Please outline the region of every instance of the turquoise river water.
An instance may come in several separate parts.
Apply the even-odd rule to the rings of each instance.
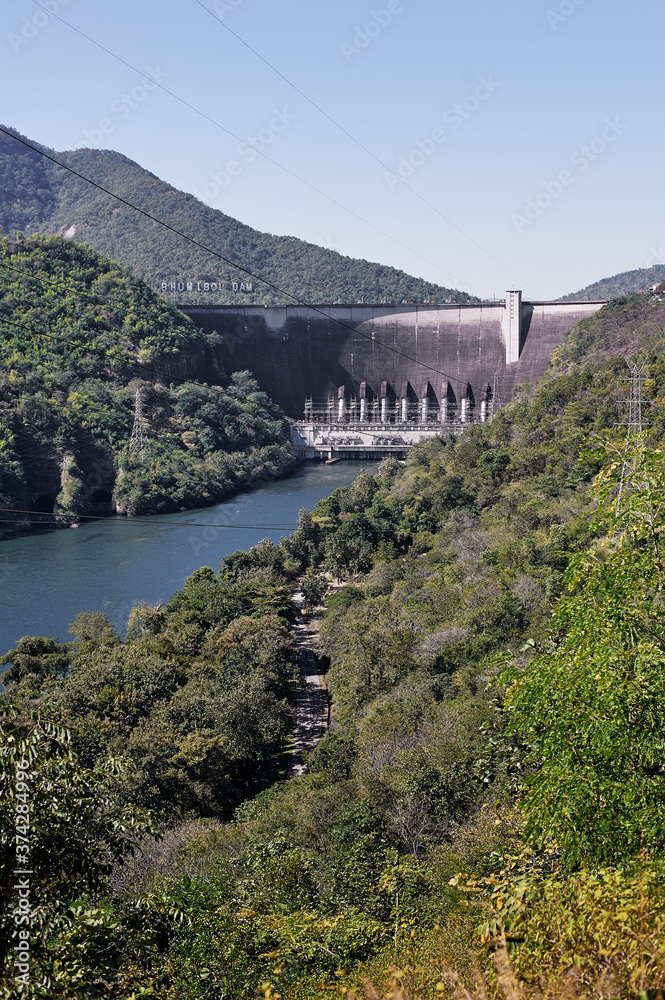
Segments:
[[[0,541],[0,655],[10,649],[23,635],[42,635],[68,640],[67,629],[78,612],[102,610],[122,635],[130,611],[136,601],[167,601],[191,573],[203,565],[215,569],[225,555],[237,549],[247,549],[265,537],[275,542],[295,528],[300,508],[312,509],[317,501],[329,495],[336,487],[349,485],[363,471],[376,471],[378,462],[340,462],[329,466],[314,463],[302,467],[296,474],[253,491],[240,494],[212,507],[137,520],[122,518],[95,521],[74,529],[51,530]],[[262,526],[279,525],[278,530]],[[243,525],[258,525],[256,530]]]

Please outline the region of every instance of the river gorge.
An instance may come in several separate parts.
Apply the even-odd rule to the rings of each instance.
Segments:
[[[23,635],[41,635],[68,640],[67,629],[79,611],[103,611],[122,636],[131,607],[138,601],[166,602],[193,571],[206,564],[215,570],[225,555],[238,549],[248,549],[266,537],[275,542],[295,528],[300,508],[313,508],[317,501],[329,495],[335,488],[350,485],[362,471],[374,471],[379,463],[340,462],[333,465],[307,464],[293,475],[256,490],[241,493],[211,507],[134,520],[126,517],[92,521],[76,529],[35,532],[0,542],[0,586],[3,594],[0,627],[0,655],[13,647]],[[280,525],[272,529],[262,525]]]

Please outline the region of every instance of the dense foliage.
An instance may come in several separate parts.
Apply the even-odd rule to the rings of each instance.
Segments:
[[[606,300],[634,293],[645,293],[655,284],[665,280],[665,264],[660,263],[652,266],[620,273],[613,276],[593,283],[577,292],[562,296],[562,301],[587,300]]]
[[[469,294],[437,285],[387,266],[351,258],[292,237],[262,233],[162,181],[121,154],[106,150],[83,149],[60,153],[48,152],[70,167],[218,253],[295,296],[314,303],[355,303],[360,300],[373,303],[471,301]],[[12,238],[17,230],[50,234],[69,234],[132,269],[154,289],[163,281],[239,282],[250,280],[244,272],[227,265],[102,193],[8,137],[0,133],[0,224]],[[293,301],[256,280],[252,293],[241,295],[244,303],[272,304]],[[234,302],[234,292],[227,290],[213,298],[218,302]],[[176,296],[181,304],[201,300],[183,291]]]
[[[617,498],[607,494],[600,524],[610,525],[607,537],[572,560],[563,582],[573,595],[562,597],[555,608],[552,634],[525,671],[508,671],[505,680],[513,682],[507,694],[510,731],[522,733],[531,749],[526,759],[536,765],[524,803],[528,818],[526,833],[537,841],[554,839],[561,848],[563,862],[569,869],[582,863],[619,865],[644,848],[656,856],[665,852],[665,673],[662,533],[664,525],[665,473],[662,452],[639,453],[627,481],[628,493],[617,510]]]
[[[60,973],[56,957],[82,939],[72,906],[37,961],[55,985],[49,996],[151,995],[182,1000],[265,997],[305,1000],[336,994],[412,1000],[456,996],[652,996],[665,985],[663,851],[665,691],[663,687],[661,542],[665,528],[665,457],[661,452],[665,374],[661,344],[665,315],[660,302],[637,296],[612,303],[568,337],[543,380],[487,424],[415,446],[404,464],[392,460],[300,514],[298,529],[277,546],[267,541],[194,574],[166,608],[136,608],[122,642],[102,616],[78,616],[71,644],[26,637],[9,656],[5,741],[28,737],[34,715],[71,733],[60,752],[74,755],[87,776],[121,753],[131,761],[108,793],[108,808],[148,810],[165,825],[163,842],[146,835],[135,857],[116,858],[106,884],[91,880],[83,903],[97,923],[78,959]],[[270,781],[289,730],[288,700],[294,662],[290,595],[300,582],[313,605],[326,575],[329,591],[324,608],[310,612],[320,626],[319,652],[333,703],[333,724],[297,779]],[[643,391],[650,430],[625,456],[615,403],[625,396],[623,353],[643,358],[650,351]],[[124,950],[113,967],[102,962],[112,935]],[[88,974],[95,953],[100,957],[97,983]],[[617,511],[617,486],[623,470],[624,491]],[[141,934],[129,934],[139,912]]]
[[[9,507],[51,513],[56,501],[61,512],[94,513],[97,501],[131,514],[180,509],[212,502],[245,485],[289,470],[295,465],[282,412],[262,394],[248,372],[234,375],[226,386],[182,383],[182,377],[203,377],[214,382],[226,381],[216,359],[213,338],[203,336],[188,319],[129,272],[91,250],[57,237],[12,241],[0,237],[0,389],[0,502]],[[142,392],[150,459],[142,461],[129,449],[137,387]]]
[[[25,636],[1,661],[12,665],[2,677],[13,698],[29,709],[48,702],[50,716],[68,725],[72,748],[81,763],[89,767],[107,756],[129,755],[135,763],[124,794],[134,802],[171,816],[194,810],[200,815],[225,816],[258,780],[267,761],[281,752],[283,740],[291,725],[286,700],[293,675],[294,647],[287,627],[294,608],[282,587],[266,585],[231,586],[218,580],[207,567],[193,574],[165,608],[137,607],[131,614],[123,642],[102,613],[81,613],[72,626],[73,640],[64,644]]]

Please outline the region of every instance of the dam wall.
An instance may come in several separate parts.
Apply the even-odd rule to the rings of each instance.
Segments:
[[[505,301],[470,304],[285,306],[187,306],[181,307],[205,333],[218,333],[217,356],[227,373],[250,369],[262,388],[293,419],[325,417],[366,421],[390,413],[390,421],[457,419],[478,420],[483,402],[500,406],[509,401],[516,386],[527,379],[534,382],[542,375],[553,350],[579,321],[596,313],[605,302],[525,302],[520,291],[509,291]]]

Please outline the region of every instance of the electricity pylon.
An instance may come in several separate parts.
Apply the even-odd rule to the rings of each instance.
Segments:
[[[624,378],[623,381],[630,382],[630,399],[622,401],[628,404],[628,418],[626,422],[627,430],[625,448],[620,483],[615,512],[618,517],[620,510],[622,497],[625,491],[625,484],[629,475],[635,471],[636,459],[634,455],[629,458],[629,449],[632,438],[642,433],[643,427],[642,408],[643,400],[642,389],[645,378],[643,372],[648,360],[648,355],[641,364],[626,362],[631,374],[629,378]]]
[[[151,455],[151,450],[142,409],[142,391],[138,386],[135,390],[135,406],[134,421],[129,449],[137,454],[141,462]]]
[[[493,379],[492,396],[490,401],[489,414],[489,421],[492,422],[495,414],[495,405],[497,386],[498,372],[496,369],[493,373]]]

